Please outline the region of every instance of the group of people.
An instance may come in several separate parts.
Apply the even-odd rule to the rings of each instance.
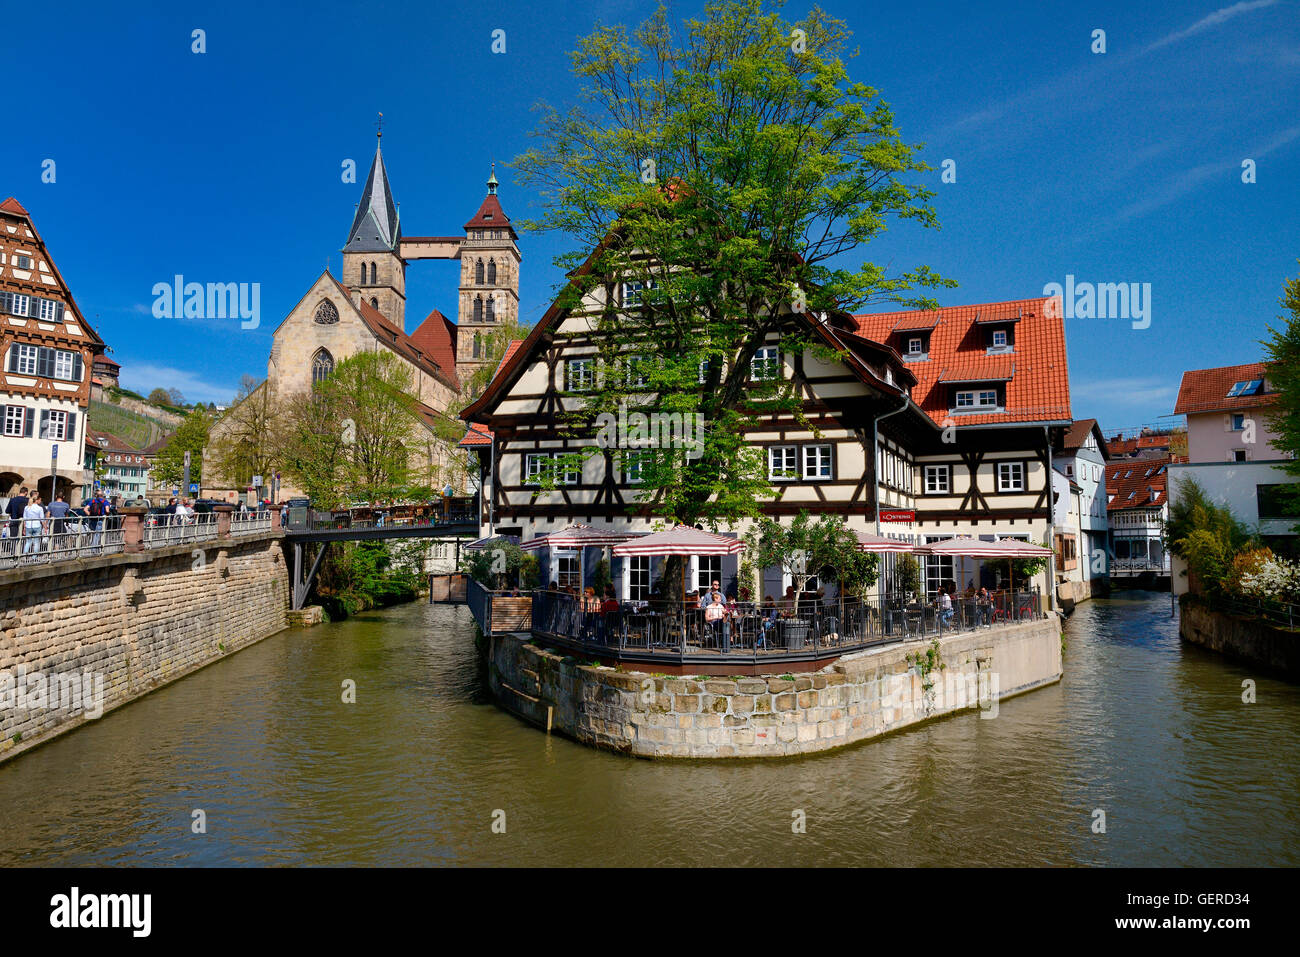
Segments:
[[[22,539],[21,552],[26,555],[54,548],[56,540],[50,537],[69,531],[90,531],[95,536],[91,546],[98,544],[104,518],[116,512],[116,506],[99,492],[79,509],[73,509],[67,502],[63,493],[56,493],[54,500],[46,505],[40,492],[22,486],[5,504],[4,513],[8,518],[0,523],[0,539]]]

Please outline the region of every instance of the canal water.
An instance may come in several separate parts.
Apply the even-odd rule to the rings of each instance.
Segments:
[[[472,621],[465,607],[413,604],[306,631],[286,631],[0,767],[0,865],[425,865],[1246,865],[1300,865],[1300,689],[1179,642],[1167,594],[1132,592],[1082,604],[1068,624],[1063,682],[1002,703],[997,718],[956,715],[822,756],[756,763],[655,763],[599,752],[527,726],[491,705],[476,664]],[[343,681],[356,681],[356,704],[342,702]],[[1255,681],[1256,704],[1241,701],[1245,679]],[[207,833],[193,833],[194,810],[204,811]],[[806,833],[792,832],[797,810],[806,817]],[[1093,832],[1098,810],[1105,812],[1105,833]]]

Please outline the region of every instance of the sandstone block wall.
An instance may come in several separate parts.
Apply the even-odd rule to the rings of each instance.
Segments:
[[[850,656],[817,673],[788,677],[682,679],[584,664],[543,649],[521,636],[495,636],[489,647],[489,681],[499,703],[523,718],[586,743],[642,757],[713,758],[790,756],[833,749],[951,712],[984,706],[991,715],[1002,698],[1058,681],[1062,673],[1060,620],[1052,614],[1044,620],[948,637],[939,641],[938,664],[927,672],[915,661],[932,647],[927,641],[893,645]]]
[[[134,555],[117,555],[0,573],[0,761],[83,723],[95,709],[90,699],[96,682],[102,690],[102,709],[109,710],[287,627],[288,577],[278,536],[274,536],[182,545]]]

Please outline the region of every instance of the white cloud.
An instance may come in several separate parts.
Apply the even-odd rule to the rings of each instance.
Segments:
[[[1171,409],[1176,395],[1176,389],[1173,384],[1152,378],[1127,377],[1107,379],[1090,379],[1080,384],[1071,386],[1071,400],[1106,402],[1122,401],[1127,404],[1167,404]]]
[[[179,389],[187,402],[215,402],[219,404],[227,404],[237,392],[237,387],[212,384],[200,378],[198,374],[181,369],[144,362],[135,362],[127,358],[119,358],[122,369],[122,385],[145,396],[154,388]]]
[[[1255,10],[1274,6],[1279,0],[1243,0],[1231,6],[1221,8],[1204,17],[1185,29],[1166,35],[1145,48],[1144,53],[1158,49],[1214,28],[1235,17]]]

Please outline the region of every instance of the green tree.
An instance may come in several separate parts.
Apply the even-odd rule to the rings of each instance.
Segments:
[[[800,512],[788,526],[768,517],[763,518],[752,527],[746,539],[748,560],[761,568],[778,566],[791,575],[795,590],[795,610],[797,614],[799,598],[811,577],[839,579],[842,569],[850,570],[854,587],[860,586],[860,576],[866,575],[866,565],[857,549],[857,538],[839,516],[823,515],[813,522],[807,512]]]
[[[285,469],[318,505],[329,507],[355,500],[388,501],[412,494],[411,482],[416,473],[411,468],[408,447],[417,443],[421,427],[417,402],[410,393],[412,385],[411,371],[401,360],[387,351],[362,351],[338,363],[326,379],[291,400],[283,440]]]
[[[1282,466],[1289,475],[1300,477],[1300,277],[1284,280],[1280,305],[1289,314],[1278,317],[1280,327],[1268,326],[1269,337],[1261,341],[1265,348],[1269,383],[1276,393],[1271,413],[1267,418],[1268,427],[1279,436],[1272,445],[1286,460]],[[1285,491],[1294,507],[1300,507],[1300,484],[1289,483]],[[1300,531],[1299,523],[1292,530]]]
[[[1213,597],[1223,593],[1232,571],[1235,556],[1255,543],[1251,533],[1233,514],[1230,509],[1213,501],[1198,483],[1190,479],[1179,481],[1177,493],[1170,505],[1169,514],[1163,529],[1163,537],[1172,553],[1185,561],[1192,576],[1191,590]]]
[[[792,312],[839,313],[879,299],[921,308],[936,304],[911,293],[922,288],[954,285],[923,266],[893,276],[874,262],[846,265],[850,256],[897,220],[937,226],[928,190],[905,179],[929,169],[900,137],[891,111],[874,89],[850,79],[843,60],[849,32],[817,8],[795,24],[763,10],[762,0],[714,0],[677,35],[663,8],[630,35],[624,27],[603,27],[579,42],[572,68],[584,86],[584,105],[564,112],[544,106],[538,146],[514,160],[522,181],[540,193],[547,210],[531,227],[564,232],[578,241],[579,250],[558,260],[572,275],[558,302],[574,308],[590,293],[608,290],[603,311],[594,319],[601,351],[595,382],[582,382],[581,411],[568,421],[574,435],[589,434],[596,415],[627,409],[702,416],[702,446],[688,450],[664,443],[637,452],[642,474],[640,501],[672,521],[717,525],[756,515],[771,491],[761,450],[748,445],[745,434],[770,412],[802,413],[792,381],[751,360],[774,333],[787,357],[818,346]],[[619,281],[633,298],[620,306]]]
[[[280,458],[279,446],[282,411],[265,382],[259,384],[253,376],[244,375],[232,406],[221,417],[219,427],[215,428],[209,452],[215,471],[237,486],[242,486],[258,475],[270,476]]]
[[[179,486],[184,480],[184,453],[191,452],[190,478],[192,482],[202,483],[203,450],[208,443],[211,419],[204,410],[195,410],[186,416],[177,430],[158,453],[152,467],[153,476],[158,484]]]
[[[169,392],[165,389],[160,387],[152,390],[149,394],[147,400],[150,404],[163,406],[171,404],[171,398]]]

